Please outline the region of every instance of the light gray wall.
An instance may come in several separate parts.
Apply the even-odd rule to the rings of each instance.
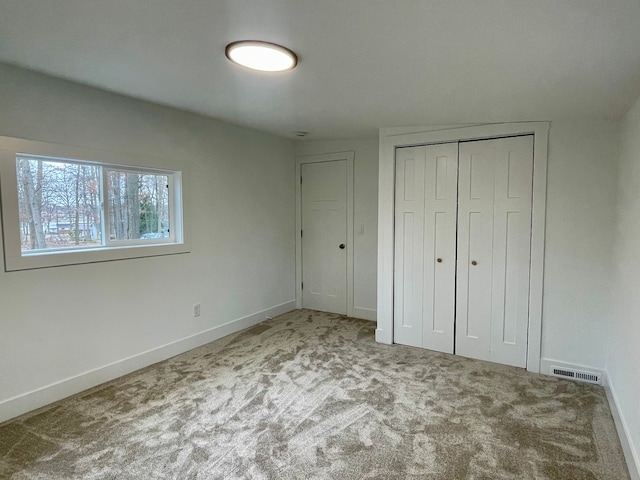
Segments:
[[[293,141],[124,97],[0,64],[0,135],[113,151],[113,163],[125,162],[128,154],[177,158],[189,167],[190,179],[186,185],[191,199],[190,225],[192,252],[188,254],[6,273],[0,270],[0,410],[7,399],[65,380],[256,313],[261,321],[275,307],[295,299],[295,197]],[[192,304],[202,303],[202,317],[192,318]]]
[[[613,315],[607,328],[610,332],[609,356],[607,366],[610,388],[616,403],[629,440],[631,453],[635,463],[635,478],[640,478],[640,397],[640,97],[624,119],[621,135],[621,150],[619,167],[614,256],[613,299]]]
[[[354,288],[354,307],[356,316],[361,316],[371,319],[376,319],[377,297],[376,288],[377,278],[377,228],[378,174],[378,138],[370,139],[331,141],[301,141],[296,144],[296,155],[301,156],[350,151],[354,151]],[[357,233],[362,227],[363,235]]]
[[[604,340],[608,337],[610,317],[609,309],[616,181],[619,123],[602,121],[552,121],[549,136],[545,262],[543,310],[542,373],[549,373],[548,365],[553,360],[604,370],[606,362],[606,348]]]

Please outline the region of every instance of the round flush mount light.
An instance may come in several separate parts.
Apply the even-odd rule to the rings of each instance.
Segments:
[[[267,42],[259,41],[237,41],[226,46],[225,53],[228,59],[234,63],[255,70],[270,72],[279,72],[291,70],[297,65],[297,55],[292,51],[279,45]]]

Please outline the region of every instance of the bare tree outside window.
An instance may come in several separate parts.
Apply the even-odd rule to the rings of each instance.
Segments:
[[[165,239],[170,237],[170,219],[169,176],[165,174],[147,173],[120,170],[96,164],[74,162],[45,158],[18,156],[16,160],[20,227],[21,251],[26,253],[47,249],[65,249],[103,246],[107,242]],[[103,215],[107,215],[109,231],[103,233]],[[103,168],[105,172],[106,192],[102,191]]]
[[[18,196],[20,216],[21,250],[25,251],[58,248],[65,248],[101,245],[101,219],[99,186],[100,182],[100,166],[69,163],[24,157],[17,158]]]
[[[169,208],[168,177],[163,175],[137,173],[111,170],[108,174],[110,211],[110,230],[109,235],[112,240],[148,239],[169,237]]]

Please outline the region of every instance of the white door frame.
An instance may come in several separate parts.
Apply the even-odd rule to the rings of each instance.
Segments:
[[[343,152],[296,157],[296,174],[295,178],[296,184],[296,305],[298,309],[302,308],[302,241],[301,237],[302,223],[302,205],[301,172],[302,164],[345,160],[347,169],[347,228],[346,251],[347,263],[346,294],[347,298],[347,316],[354,316],[354,198],[353,194],[354,184],[354,151]]]
[[[530,281],[527,371],[539,373],[540,369],[542,331],[543,283],[546,209],[547,157],[549,122],[524,122],[467,126],[455,128],[447,127],[438,130],[427,127],[397,128],[380,129],[378,221],[378,243],[377,326],[375,337],[377,342],[389,344],[393,343],[394,262],[394,206],[395,184],[395,148],[420,145],[495,138],[530,134],[534,134],[534,165]]]

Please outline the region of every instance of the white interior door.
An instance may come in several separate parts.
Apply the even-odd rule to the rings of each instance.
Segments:
[[[458,143],[402,148],[396,150],[395,253],[394,341],[398,343],[452,353],[454,348],[456,204]]]
[[[460,143],[459,156],[458,229],[456,308],[456,339],[455,352],[461,355],[526,368],[528,313],[533,160],[533,135]]]
[[[302,202],[302,306],[306,308],[343,314],[347,314],[347,248],[352,248],[347,243],[347,160],[337,160],[324,162],[306,163],[301,166],[302,178],[301,194]]]

